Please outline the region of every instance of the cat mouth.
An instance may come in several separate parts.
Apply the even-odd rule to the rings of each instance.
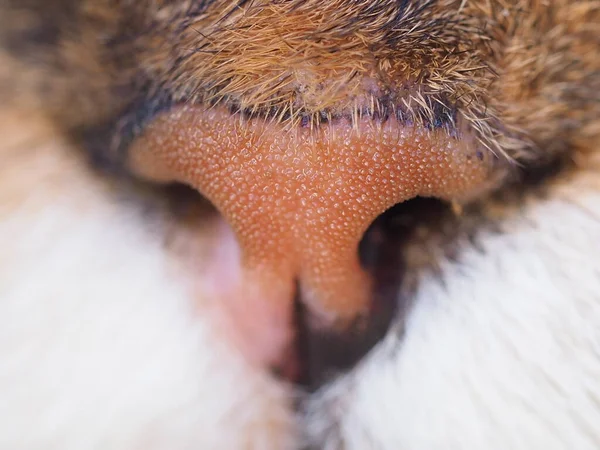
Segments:
[[[222,304],[239,348],[252,363],[275,368],[290,368],[289,360],[308,359],[310,355],[341,353],[315,351],[326,342],[333,343],[331,336],[345,336],[340,345],[349,346],[347,336],[366,336],[367,322],[380,324],[375,328],[385,328],[393,315],[387,308],[395,303],[380,287],[387,285],[368,266],[399,266],[394,260],[374,264],[359,260],[359,244],[374,238],[380,228],[376,219],[393,206],[416,197],[431,197],[450,202],[462,202],[480,193],[487,183],[492,166],[491,156],[479,151],[468,133],[408,125],[393,117],[379,121],[372,117],[336,118],[317,128],[302,125],[287,127],[264,118],[235,115],[223,108],[183,105],[156,116],[130,147],[128,164],[134,173],[155,182],[188,184],[213,203],[227,223],[224,241],[235,242],[237,249],[215,263],[221,282],[212,285],[213,297]],[[291,378],[307,377],[307,372],[293,369]]]

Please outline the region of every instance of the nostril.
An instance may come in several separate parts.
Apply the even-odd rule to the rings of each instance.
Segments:
[[[367,230],[360,243],[359,252],[361,265],[373,279],[373,289],[369,314],[362,317],[362,321],[348,328],[335,330],[311,326],[310,315],[300,301],[296,303],[297,350],[299,374],[298,383],[310,391],[314,391],[333,377],[349,371],[366,356],[386,336],[392,324],[402,324],[410,310],[410,294],[406,285],[406,277],[411,271],[411,261],[406,261],[406,246],[414,237],[416,230],[441,222],[450,209],[449,205],[439,200],[419,197],[394,206],[381,214]]]
[[[400,320],[399,310],[406,310],[399,295],[404,272],[404,266],[401,253],[401,244],[410,227],[397,228],[394,224],[398,208],[392,208],[377,218],[366,232],[360,243],[359,252],[361,264],[374,280],[373,289],[369,313],[349,327],[335,330],[312,326],[309,314],[301,302],[297,302],[296,311],[297,341],[300,372],[299,383],[311,391],[318,389],[321,385],[333,377],[349,370],[368,354],[386,334],[393,320]]]
[[[297,324],[299,369],[298,383],[310,391],[315,390],[333,377],[347,371],[357,364],[385,335],[393,318],[397,304],[392,298],[380,299],[375,301],[381,305],[373,312],[360,321],[342,330],[328,329],[311,326],[307,318],[306,308],[298,302]]]

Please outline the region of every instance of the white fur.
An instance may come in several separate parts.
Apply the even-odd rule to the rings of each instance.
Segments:
[[[393,332],[360,368],[324,389],[311,400],[307,421],[309,433],[320,448],[369,449],[461,450],[552,449],[600,449],[600,195],[592,187],[567,191],[557,189],[550,200],[530,205],[520,216],[504,224],[502,234],[488,233],[480,239],[479,248],[466,251],[457,262],[444,264],[442,278],[430,277],[423,280],[402,343]]]
[[[132,205],[111,205],[107,195],[91,181],[81,186],[69,170],[85,171],[66,157],[62,162],[60,147],[33,153],[20,170],[22,177],[29,177],[29,195],[5,195],[10,188],[5,183],[0,211],[0,364],[0,450],[176,450],[199,449],[280,449],[290,447],[293,434],[288,392],[268,377],[247,367],[225,343],[171,268],[159,232],[152,232]]]

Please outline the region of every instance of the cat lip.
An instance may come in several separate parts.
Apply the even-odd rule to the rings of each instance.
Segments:
[[[352,322],[357,316],[367,311],[372,292],[371,279],[361,268],[358,258],[358,244],[365,231],[375,218],[393,205],[416,196],[431,196],[449,200],[462,200],[486,182],[490,168],[490,158],[481,157],[468,139],[457,139],[443,131],[403,125],[393,118],[383,122],[361,117],[355,122],[340,120],[315,129],[299,127],[289,128],[259,118],[248,119],[233,115],[224,109],[195,106],[182,106],[158,116],[134,142],[130,151],[130,165],[135,172],[149,179],[166,182],[177,181],[191,185],[212,202],[234,230],[242,252],[243,281],[253,293],[276,303],[289,304],[291,318],[294,285],[297,280],[303,302],[321,325]]]

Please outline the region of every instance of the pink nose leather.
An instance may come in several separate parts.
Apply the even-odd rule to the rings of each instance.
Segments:
[[[450,200],[460,200],[486,181],[490,160],[475,155],[467,140],[449,136],[445,131],[400,125],[394,118],[380,124],[368,118],[359,119],[353,126],[345,119],[313,129],[301,126],[288,128],[260,119],[242,119],[218,108],[207,110],[201,107],[182,106],[157,118],[134,144],[131,153],[131,165],[140,174],[158,181],[180,181],[195,187],[217,207],[234,231],[241,249],[243,278],[255,293],[281,305],[291,305],[295,281],[299,282],[302,298],[314,315],[326,323],[350,321],[368,307],[371,287],[369,278],[360,267],[357,248],[362,235],[376,217],[393,205],[416,196],[433,196]]]

